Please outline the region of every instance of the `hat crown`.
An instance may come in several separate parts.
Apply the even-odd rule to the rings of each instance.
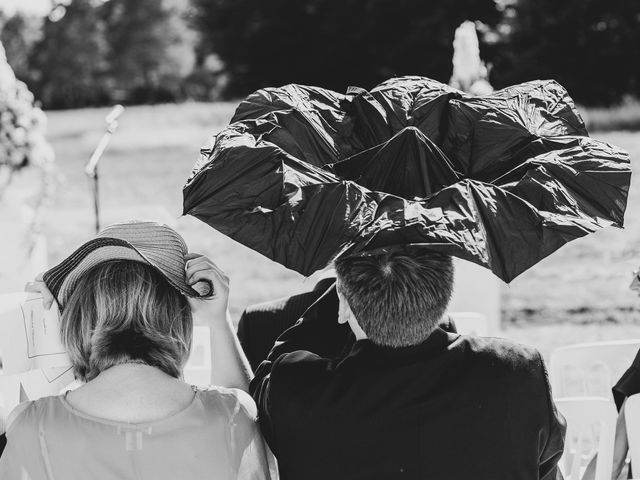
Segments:
[[[160,222],[139,220],[128,221],[111,224],[103,228],[96,236],[96,238],[114,238],[126,241],[133,246],[144,246],[148,248],[166,248],[167,243],[178,244],[182,254],[186,254],[188,251],[187,245],[182,236],[169,226]]]
[[[185,255],[189,252],[183,237],[166,224],[153,221],[132,220],[109,225],[99,232],[95,238],[86,242],[59,264],[44,273],[43,279],[57,300],[62,309],[81,276],[90,269],[101,263],[112,260],[126,260],[142,262],[151,266],[161,273],[170,284],[185,295],[194,297],[200,295],[185,280]]]

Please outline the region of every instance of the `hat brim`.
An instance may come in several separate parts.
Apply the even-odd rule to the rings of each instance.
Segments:
[[[141,262],[155,269],[175,288],[182,294],[192,297],[199,297],[199,293],[187,284],[184,275],[184,257],[167,259],[155,254],[151,251],[144,251],[135,247],[130,243],[122,239],[105,237],[99,237],[85,243],[59,264],[43,274],[43,280],[47,287],[55,297],[60,307],[63,308],[74,289],[78,281],[88,270],[101,263],[112,260],[129,260]]]

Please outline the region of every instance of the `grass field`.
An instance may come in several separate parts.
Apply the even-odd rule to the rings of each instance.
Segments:
[[[101,198],[105,222],[134,217],[149,217],[172,222],[188,241],[192,250],[206,253],[231,275],[232,283],[232,313],[236,319],[245,305],[305,290],[313,287],[314,279],[305,279],[225,237],[193,218],[181,217],[182,187],[198,154],[200,145],[228,122],[235,108],[233,103],[194,104],[129,107],[122,117],[120,126],[101,162]],[[502,289],[504,335],[538,346],[547,354],[554,346],[578,341],[640,337],[640,316],[638,299],[627,289],[633,271],[640,263],[640,187],[634,177],[624,230],[609,229],[571,243]],[[50,248],[50,262],[56,262],[93,233],[93,215],[89,184],[83,173],[83,166],[103,132],[106,109],[88,109],[79,111],[50,112],[49,138],[55,148],[59,173],[58,192],[47,219],[46,230]],[[596,134],[596,138],[621,146],[629,151],[633,161],[640,158],[640,134],[625,131]]]
[[[151,218],[170,223],[182,233],[192,250],[208,254],[232,277],[232,313],[235,319],[246,305],[304,290],[313,286],[313,279],[307,280],[218,233],[206,225],[191,217],[181,217],[182,187],[188,176],[202,144],[207,138],[227,124],[235,108],[235,104],[198,104],[147,106],[129,108],[122,117],[120,126],[100,164],[101,206],[103,210],[103,223],[130,218]],[[93,233],[93,209],[90,185],[83,172],[83,166],[103,132],[106,109],[89,109],[80,111],[50,112],[49,137],[55,148],[60,175],[60,182],[56,198],[47,222],[51,263],[57,261]]]
[[[590,131],[608,132],[613,131],[636,131],[640,130],[640,101],[637,99],[628,98],[619,105],[611,107],[603,107],[579,108]]]

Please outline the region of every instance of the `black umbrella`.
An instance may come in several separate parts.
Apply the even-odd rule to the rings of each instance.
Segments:
[[[184,190],[184,213],[195,216],[221,232],[293,270],[308,276],[341,255],[350,255],[401,244],[417,244],[483,265],[507,282],[570,241],[608,225],[622,227],[631,171],[627,153],[612,145],[589,138],[583,122],[567,92],[554,81],[535,81],[510,87],[485,97],[472,97],[433,80],[419,77],[404,77],[387,81],[370,91],[352,88],[344,95],[319,88],[296,85],[258,90],[239,105],[231,124],[205,145]]]

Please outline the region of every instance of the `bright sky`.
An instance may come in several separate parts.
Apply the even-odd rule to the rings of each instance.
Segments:
[[[45,15],[50,11],[52,0],[0,0],[0,9],[10,15],[17,10],[21,10],[26,12]]]

